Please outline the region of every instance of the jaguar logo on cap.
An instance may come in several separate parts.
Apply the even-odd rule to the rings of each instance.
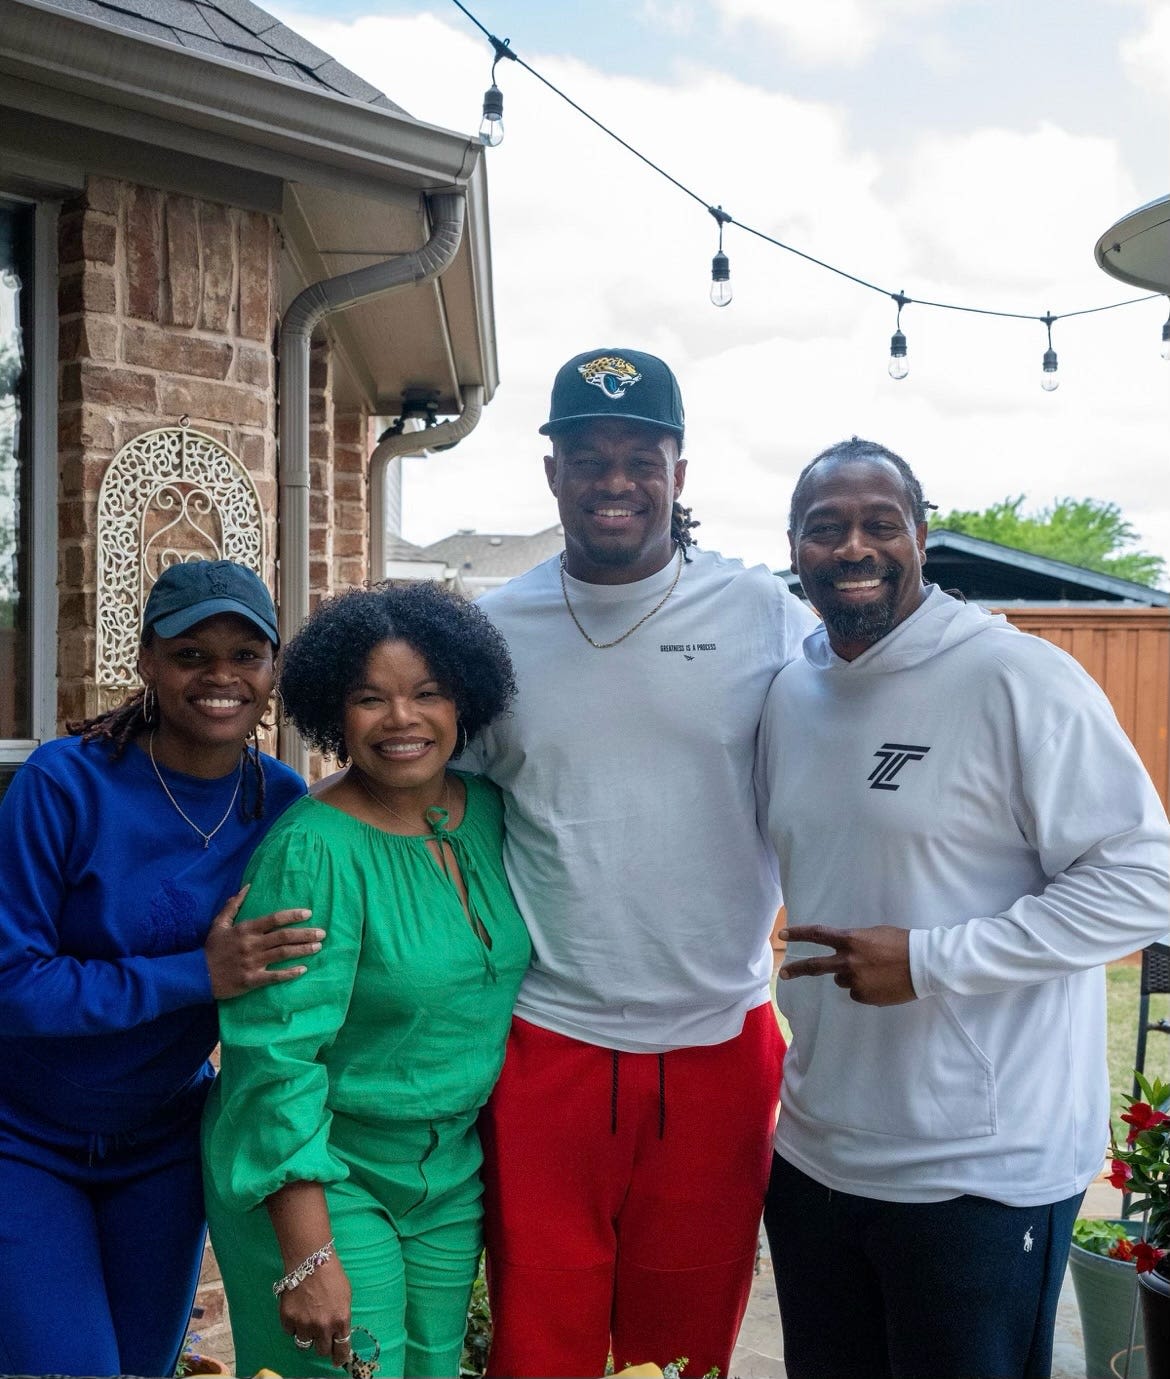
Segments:
[[[641,381],[642,375],[626,360],[617,356],[601,356],[578,366],[578,371],[585,382],[600,389],[608,397],[615,400],[622,397],[629,388]]]

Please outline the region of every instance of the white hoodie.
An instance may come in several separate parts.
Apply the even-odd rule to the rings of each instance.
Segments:
[[[826,976],[780,983],[780,1006],[793,1028],[775,1144],[782,1157],[832,1189],[890,1201],[936,1201],[971,1192],[1019,1207],[1061,1200],[1081,1191],[1099,1170],[1109,1130],[1103,964],[1165,936],[1170,906],[1170,830],[1152,784],[1101,691],[1075,661],[1058,649],[932,587],[917,611],[852,663],[835,656],[822,626],[805,640],[803,657],[777,675],[760,723],[761,790],[791,923],[861,928],[884,923],[909,928],[911,977],[918,999],[897,1007],[860,1006]],[[802,944],[801,956],[827,952]]]

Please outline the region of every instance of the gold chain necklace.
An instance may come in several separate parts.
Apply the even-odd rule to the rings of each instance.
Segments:
[[[155,730],[152,730],[148,740],[148,754],[157,779],[171,804],[184,821],[203,839],[203,848],[207,849],[212,839],[226,823],[233,810],[241,788],[243,769],[243,762],[241,762],[235,788],[227,809],[221,819],[210,832],[205,832],[189,817],[179,804],[167,785],[160,771],[155,758],[154,749]]]
[[[379,796],[366,781],[359,771],[355,776],[357,783],[375,803],[392,816],[412,829],[418,826],[415,823],[407,819],[396,811]],[[449,776],[445,776],[445,780],[442,806],[428,806],[424,813],[423,823],[429,823],[425,816],[430,809],[441,807],[449,813],[450,781]],[[423,836],[413,834],[409,836]]]
[[[681,545],[677,546],[678,562],[674,579],[660,601],[625,632],[613,640],[600,643],[594,640],[584,628],[571,604],[567,588],[565,567],[566,556],[563,551],[560,558],[560,579],[564,602],[572,620],[584,639],[596,649],[608,649],[626,640],[663,607],[675,589],[680,579],[683,566],[683,549]]]

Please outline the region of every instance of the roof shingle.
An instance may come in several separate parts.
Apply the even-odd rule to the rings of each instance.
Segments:
[[[401,111],[386,95],[249,0],[46,0],[54,8],[302,84],[309,87],[392,110]]]

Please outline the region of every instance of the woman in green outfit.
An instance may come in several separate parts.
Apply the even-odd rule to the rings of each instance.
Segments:
[[[448,759],[507,706],[515,689],[506,645],[479,609],[433,585],[353,590],[321,605],[286,649],[280,685],[287,714],[310,743],[348,763],[348,770],[285,812],[255,855],[245,877],[251,887],[239,918],[307,905],[327,935],[319,958],[298,982],[263,988],[221,1007],[222,1068],[203,1123],[207,1212],[230,1308],[238,1374],[268,1368],[287,1374],[332,1373],[377,1337],[384,1376],[457,1375],[468,1301],[481,1247],[480,1152],[475,1120],[499,1073],[514,999],[531,949],[502,868],[502,804],[494,785],[447,771]]]

